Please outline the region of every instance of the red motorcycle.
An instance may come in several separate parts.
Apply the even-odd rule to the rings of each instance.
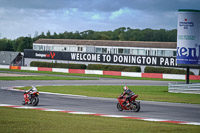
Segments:
[[[128,99],[126,103],[127,104],[129,105],[127,106],[126,106],[123,104],[126,99],[126,96],[123,96],[122,94],[116,99],[118,99],[117,108],[119,111],[128,110],[132,110],[136,112],[139,112],[140,110],[140,102],[135,100],[138,96],[139,95],[134,95],[130,98],[130,102]]]
[[[39,97],[39,92],[38,91],[32,92],[34,93],[25,91],[24,94],[24,98],[22,104],[22,105],[29,104],[34,105],[32,106],[37,106],[39,102],[39,98],[38,95]],[[29,95],[33,95],[31,97],[31,99],[29,99]]]

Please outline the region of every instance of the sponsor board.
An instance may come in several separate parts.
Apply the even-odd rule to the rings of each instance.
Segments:
[[[200,11],[198,10],[188,10],[180,9],[178,13],[178,24],[177,43],[177,58],[176,58],[178,66],[179,65],[185,65],[190,66],[195,65],[199,66],[200,64]]]
[[[49,56],[52,60],[53,58],[54,60],[55,52],[51,52],[49,53],[43,54],[39,53],[35,53],[35,56],[38,57],[45,58],[49,58]]]
[[[73,52],[66,52],[40,51],[36,51],[27,49],[25,50],[24,51],[24,57],[27,58],[47,59],[58,60],[74,61],[89,62],[109,63],[123,64],[142,65],[165,66],[176,66],[176,58],[174,57],[166,57],[152,56],[128,55],[110,54],[89,53]]]

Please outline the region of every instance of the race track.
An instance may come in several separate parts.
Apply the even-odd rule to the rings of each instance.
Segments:
[[[119,112],[116,107],[117,99],[105,98],[88,97],[84,96],[63,95],[45,94],[41,93],[39,97],[40,101],[38,107],[42,108],[57,109],[67,110],[70,111],[89,112],[101,114],[116,115],[121,115],[131,117],[153,118],[156,119],[164,119],[178,121],[183,121],[196,122],[200,123],[200,104],[189,104],[173,103],[161,102],[145,101],[141,101],[141,108],[140,112],[125,111]],[[0,81],[0,87],[5,88],[15,86],[46,85],[50,85],[48,86],[55,85],[129,85],[153,85],[151,86],[159,85],[164,86],[168,85],[168,81],[159,81],[137,80],[113,79],[98,78],[100,80],[71,80],[69,81],[65,80],[58,81],[60,80],[50,81],[45,80],[43,81],[22,81],[18,80],[14,81]],[[0,104],[20,105],[21,107],[21,103],[23,98],[23,92],[7,90],[5,89],[0,89]]]
[[[4,81],[0,80],[0,86],[4,87],[19,86],[29,86],[34,85],[38,86],[39,85],[44,86],[61,85],[120,85],[125,86],[123,85],[132,86],[168,86],[169,81],[161,81],[139,80],[134,80],[116,79],[101,79],[97,80],[27,80],[9,81]]]
[[[117,99],[105,98],[88,97],[82,96],[64,96],[49,94],[40,94],[39,99],[40,97],[40,102],[38,106],[38,107],[42,108],[57,109],[72,111],[83,112],[89,112],[101,114],[116,115],[121,115],[129,117],[140,117],[144,118],[165,119],[170,120],[177,121],[200,122],[200,105],[185,104],[177,103],[156,102],[146,101],[141,101],[141,108],[140,112],[125,111],[119,112],[116,107]],[[0,98],[1,104],[6,104],[17,105],[21,106],[21,104],[23,97],[23,92],[22,92],[7,90],[0,89]]]
[[[4,87],[19,86],[24,86],[39,85],[43,86],[58,85],[124,85],[131,86],[129,85],[136,86],[168,86],[169,81],[160,81],[142,80],[138,80],[120,79],[104,78],[94,77],[81,77],[82,78],[93,78],[98,80],[90,80],[92,81],[86,80],[27,80],[10,81],[0,80],[0,87]],[[0,71],[1,72],[13,74],[35,75],[44,76],[52,76],[71,77],[79,77],[81,76],[77,76],[62,75],[48,74],[33,73],[19,72],[15,72],[9,71],[11,72],[5,71]]]

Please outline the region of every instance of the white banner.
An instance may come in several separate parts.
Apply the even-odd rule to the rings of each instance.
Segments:
[[[200,65],[200,10],[179,10],[178,15],[178,22],[177,45],[177,64],[180,65],[188,65],[186,66],[193,65]]]

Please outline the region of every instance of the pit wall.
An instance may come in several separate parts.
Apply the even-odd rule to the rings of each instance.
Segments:
[[[7,69],[27,70],[36,71],[47,71],[56,72],[71,73],[88,74],[106,75],[122,76],[133,77],[140,77],[151,78],[168,79],[177,79],[184,80],[186,79],[186,75],[175,74],[171,74],[153,73],[146,73],[130,72],[126,72],[112,71],[94,70],[75,69],[69,69],[59,68],[55,68],[37,67],[30,67],[18,66],[14,66],[0,65],[0,68]],[[200,80],[200,76],[194,75],[190,75],[190,80]]]

